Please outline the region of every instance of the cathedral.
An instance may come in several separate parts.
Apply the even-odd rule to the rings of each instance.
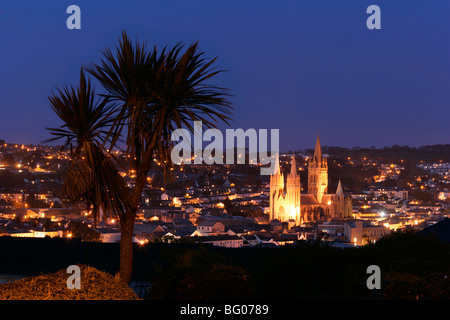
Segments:
[[[346,218],[351,216],[352,210],[351,197],[345,197],[340,180],[335,194],[328,194],[328,169],[327,158],[322,156],[320,141],[318,135],[316,143],[314,154],[309,160],[308,167],[308,194],[301,194],[301,187],[300,176],[297,171],[295,156],[292,159],[290,171],[286,178],[280,169],[279,162],[277,158],[274,174],[270,178],[270,220],[278,219],[281,222],[288,222],[300,225],[305,222],[324,221],[333,218]]]

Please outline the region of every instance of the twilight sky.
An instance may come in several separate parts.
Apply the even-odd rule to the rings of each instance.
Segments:
[[[235,110],[232,128],[280,129],[280,151],[313,148],[318,131],[323,145],[351,147],[390,146],[394,144],[415,146],[450,143],[450,2],[446,0],[292,0],[247,0],[81,1],[37,1],[1,0],[0,5],[0,138],[13,143],[37,144],[50,137],[45,128],[61,125],[48,104],[48,97],[56,85],[77,84],[80,67],[99,61],[101,49],[115,46],[123,28],[132,37],[159,47],[174,45],[179,42],[190,43],[197,40],[208,58],[219,57],[216,66],[228,71],[219,75],[212,83],[231,89]],[[68,30],[66,8],[73,3],[81,8],[81,30]],[[368,30],[366,8],[373,3],[381,8],[381,30]],[[101,93],[101,87],[96,85],[97,92]]]

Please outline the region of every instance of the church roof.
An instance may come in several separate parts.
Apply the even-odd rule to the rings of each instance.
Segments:
[[[324,194],[322,198],[322,203],[323,203],[327,204],[329,201],[333,201],[333,194]]]
[[[317,205],[319,204],[315,196],[311,194],[301,194],[301,200],[300,202],[301,206],[306,205]]]

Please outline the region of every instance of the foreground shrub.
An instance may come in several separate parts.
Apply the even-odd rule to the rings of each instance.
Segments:
[[[166,264],[158,265],[158,272],[152,282],[152,286],[150,292],[145,298],[150,299],[199,300],[247,299],[252,297],[248,275],[243,268],[229,261],[222,256],[208,251],[203,245],[198,249],[188,249],[180,253],[176,253],[172,251],[168,251],[166,257]]]
[[[440,273],[435,273],[424,275],[417,275],[409,273],[399,272],[390,272],[383,278],[381,290],[377,290],[373,292],[373,298],[385,300],[446,300],[450,299],[450,279],[448,275],[450,272]]]
[[[17,281],[0,285],[0,300],[135,300],[139,299],[132,289],[121,282],[118,275],[112,276],[111,274],[100,271],[92,267],[84,265],[78,265],[81,270],[81,289],[67,289],[67,280],[70,276],[65,269],[60,270],[54,273],[44,274],[32,277],[28,277]]]

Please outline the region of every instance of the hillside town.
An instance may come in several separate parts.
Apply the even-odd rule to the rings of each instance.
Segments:
[[[294,243],[299,240],[324,240],[335,246],[359,246],[375,241],[393,231],[407,229],[420,230],[450,216],[450,163],[440,158],[431,162],[402,159],[395,161],[364,156],[340,156],[323,146],[323,158],[328,160],[328,193],[341,192],[345,200],[346,215],[326,215],[319,219],[302,219],[300,223],[287,219],[276,219],[271,213],[271,177],[259,175],[259,164],[231,165],[180,165],[172,168],[175,182],[165,183],[156,161],[147,178],[147,182],[134,226],[134,243],[141,245],[156,241],[190,241],[231,248],[250,247],[276,247]],[[113,212],[100,212],[95,220],[91,205],[84,198],[77,201],[67,199],[63,193],[64,173],[70,161],[70,152],[59,147],[10,144],[0,140],[0,236],[41,238],[46,237],[80,238],[84,241],[95,241],[110,243],[120,242],[120,224]],[[279,155],[279,172],[297,172],[303,200],[308,198],[308,172],[315,150],[309,149]],[[129,177],[131,183],[134,172],[121,171],[122,177]],[[117,150],[116,157],[126,157],[125,153]]]

